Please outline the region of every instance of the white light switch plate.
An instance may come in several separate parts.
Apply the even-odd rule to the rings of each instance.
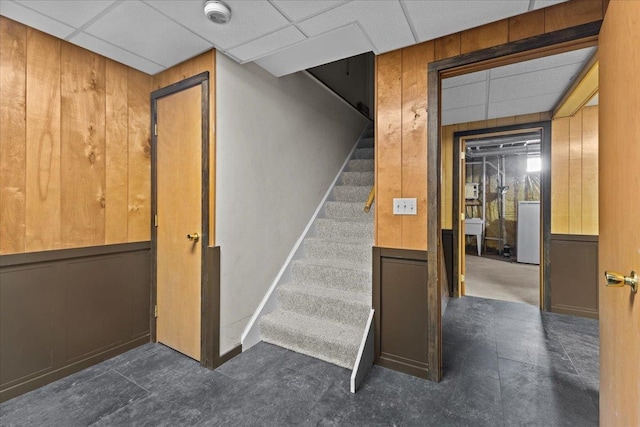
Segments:
[[[393,198],[393,215],[417,215],[417,198]]]

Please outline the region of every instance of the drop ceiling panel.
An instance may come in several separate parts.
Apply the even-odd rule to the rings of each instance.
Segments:
[[[228,52],[243,62],[249,61],[260,56],[264,56],[264,52],[270,52],[275,51],[306,39],[306,38],[295,26],[290,26],[230,50]]]
[[[68,25],[78,28],[101,13],[108,7],[116,2],[112,0],[95,0],[88,2],[83,2],[80,6],[77,0],[44,1],[40,0],[20,0],[19,3],[24,5],[52,18]]]
[[[578,64],[578,69],[592,55],[596,48],[592,47],[568,52],[558,55],[549,56],[496,68],[491,70],[491,74],[492,78],[497,78],[511,76],[519,74],[542,70],[549,69],[572,64]]]
[[[447,125],[461,123],[465,123],[480,120],[484,120],[486,115],[485,106],[483,105],[476,105],[444,111],[442,113],[441,121],[442,125]]]
[[[14,20],[59,38],[64,39],[75,31],[74,28],[32,10],[28,8],[11,1],[5,0],[0,0],[0,14]]]
[[[184,28],[154,9],[141,2],[129,0],[121,3],[97,21],[86,28],[86,32],[95,37],[108,40],[113,44],[132,53],[167,67],[194,56],[212,47],[210,43]]]
[[[287,0],[271,0],[272,3],[283,13],[289,18],[294,21],[298,21],[318,14],[346,2],[346,0],[324,0],[320,1],[314,0],[299,0],[295,1]]]
[[[466,74],[456,77],[443,80],[442,85],[442,89],[445,90],[457,86],[463,86],[469,84],[487,80],[487,71],[480,71],[472,73]]]
[[[92,51],[97,52],[120,63],[126,64],[136,69],[152,75],[162,71],[165,67],[135,55],[127,51],[103,41],[85,33],[79,33],[70,40],[70,42]]]
[[[472,105],[484,105],[486,101],[487,81],[483,81],[462,86],[456,86],[443,91],[442,100],[442,110],[454,109]]]
[[[254,39],[282,28],[290,24],[288,20],[273,6],[266,1],[235,0],[224,0],[232,10],[232,17],[229,23],[222,25],[215,24],[208,20],[203,12],[203,0],[174,0],[170,1],[160,0],[147,0],[148,4],[170,17],[183,26],[200,35],[221,50],[227,50],[246,43]]]
[[[538,95],[530,97],[518,99],[514,99],[506,101],[489,104],[488,113],[488,119],[496,118],[550,111],[553,107],[561,94],[547,94],[545,95]]]
[[[533,9],[538,9],[551,6],[555,4],[562,3],[568,0],[535,0],[534,6]]]
[[[474,1],[464,0],[435,0],[431,1],[415,0],[402,0],[414,25],[419,41],[427,41],[444,35],[479,26],[489,22],[493,22],[519,14],[524,13],[528,10],[529,0]]]
[[[303,70],[344,58],[353,56],[371,51],[371,46],[359,27],[355,25],[349,25],[314,38],[306,40],[268,56],[254,62],[277,77]]]
[[[575,75],[579,72],[581,64],[572,64],[566,66],[545,70],[536,71],[528,73],[491,80],[489,100],[490,103],[522,98],[535,94],[543,94],[562,93],[571,82]]]
[[[299,23],[299,28],[310,36],[316,36],[344,25],[357,22],[364,30],[373,44],[374,52],[381,53],[416,43],[400,4],[397,0],[376,0],[374,8],[370,1],[360,0],[355,0],[344,5],[335,8],[327,12]]]

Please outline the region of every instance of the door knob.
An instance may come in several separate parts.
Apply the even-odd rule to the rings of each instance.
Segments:
[[[638,281],[639,283],[638,275],[635,271],[631,271],[630,276],[625,276],[619,273],[605,271],[605,277],[607,282],[606,286],[611,287],[622,287],[626,285],[631,286],[632,292],[636,293],[638,289]]]
[[[187,238],[192,241],[195,242],[199,241],[200,237],[198,233],[196,231],[195,233],[189,234],[187,234]]]

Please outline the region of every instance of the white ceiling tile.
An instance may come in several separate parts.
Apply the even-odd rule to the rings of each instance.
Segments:
[[[18,0],[18,2],[43,14],[76,28],[80,27],[99,14],[116,1],[113,0],[96,0],[88,1],[66,0],[49,1],[35,0]]]
[[[556,103],[562,93],[558,94],[554,94],[538,95],[530,97],[494,103],[489,103],[488,114],[488,119],[535,113],[550,111]]]
[[[289,21],[274,7],[266,1],[242,0],[224,0],[232,10],[231,20],[227,24],[217,25],[208,20],[203,11],[203,0],[145,0],[148,4],[170,17],[177,22],[197,33],[220,49],[226,50],[243,44],[288,25]]]
[[[63,39],[73,33],[75,29],[71,27],[34,11],[9,0],[2,0],[0,3],[0,14],[11,19],[59,38]]]
[[[431,40],[449,34],[524,13],[528,10],[529,0],[509,0],[487,1],[457,0],[403,0],[404,3],[413,23],[420,41]]]
[[[276,7],[288,17],[294,21],[298,21],[317,14],[332,8],[347,1],[343,0],[324,0],[320,1],[316,0],[299,0],[295,1],[289,0],[272,0],[272,3],[276,5]]]
[[[295,26],[290,26],[230,50],[227,53],[232,55],[241,61],[245,62],[275,51],[306,39],[306,38]]]
[[[592,106],[599,105],[599,93],[597,93],[584,105],[587,106]]]
[[[544,57],[532,60],[495,68],[491,70],[491,74],[492,78],[497,78],[504,77],[541,70],[550,69],[571,64],[578,64],[579,69],[585,63],[596,49],[595,47],[591,47],[583,49],[566,52],[561,54]]]
[[[497,102],[531,96],[531,94],[536,94],[541,95],[555,93],[562,93],[571,82],[580,69],[580,64],[572,64],[567,66],[521,74],[497,79],[491,79],[489,102]]]
[[[451,88],[457,86],[461,86],[482,81],[486,81],[487,77],[487,70],[475,72],[445,79],[442,82],[442,89],[446,89]]]
[[[416,43],[401,6],[397,0],[378,0],[373,3],[365,0],[355,0],[351,2],[299,23],[298,25],[307,35],[314,36],[319,35],[331,30],[357,21],[362,27],[373,44],[374,51],[379,54]]]
[[[85,33],[80,32],[70,39],[71,44],[72,43],[114,60],[122,63],[136,69],[152,75],[162,71],[164,67],[119,48]]]
[[[486,81],[483,81],[462,86],[457,86],[442,90],[442,102],[441,107],[443,111],[451,109],[455,109],[467,106],[478,105],[484,105],[486,101]]]
[[[472,106],[444,111],[442,111],[441,122],[442,125],[448,125],[460,123],[466,123],[479,120],[485,120],[486,116],[485,107],[484,105],[475,105],[477,106]]]
[[[132,53],[164,66],[173,65],[207,50],[212,47],[209,43],[171,20],[154,9],[138,1],[128,0],[120,4],[84,30],[85,32],[109,42]]]
[[[274,75],[278,77],[356,55],[371,51],[371,45],[357,25],[349,25],[320,36],[301,42],[255,61],[259,65]]]
[[[568,0],[536,0],[534,4],[533,10],[551,6],[555,4],[566,2]]]

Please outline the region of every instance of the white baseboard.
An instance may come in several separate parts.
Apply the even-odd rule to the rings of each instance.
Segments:
[[[362,339],[350,380],[350,389],[351,393],[356,393],[368,375],[372,368],[375,356],[374,351],[374,333],[373,324],[374,312],[373,308],[370,312],[363,335]]]

